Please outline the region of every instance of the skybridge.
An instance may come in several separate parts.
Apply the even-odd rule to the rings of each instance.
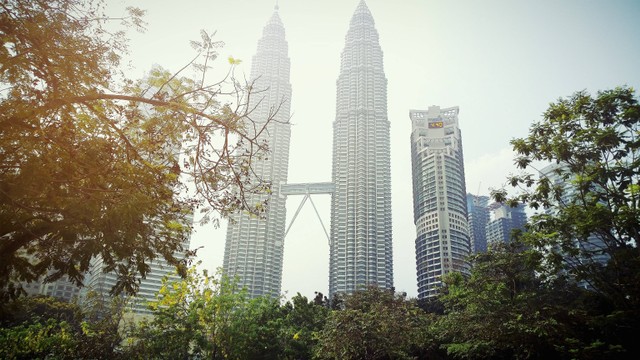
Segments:
[[[281,183],[279,187],[279,193],[281,197],[284,197],[294,195],[302,195],[304,196],[293,217],[284,235],[285,238],[305,203],[308,199],[310,201],[322,227],[327,238],[329,245],[331,242],[330,237],[315,205],[310,195],[329,194],[333,194],[335,191],[335,184],[331,182],[321,182],[319,183],[307,183],[287,184]]]

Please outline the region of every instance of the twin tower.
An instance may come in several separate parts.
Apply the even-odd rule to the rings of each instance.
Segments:
[[[333,125],[333,147],[332,184],[328,187],[332,196],[331,207],[329,294],[350,293],[365,286],[374,285],[385,288],[393,288],[392,228],[390,156],[390,125],[387,115],[387,81],[383,68],[383,56],[373,18],[365,2],[361,0],[351,19],[345,42],[337,84],[336,115]],[[289,124],[291,91],[290,76],[290,62],[284,28],[276,7],[275,11],[265,27],[252,61],[251,78],[256,80],[255,88],[267,90],[260,92],[252,118],[258,121],[269,118],[273,108],[280,108],[274,120],[269,123],[263,137],[268,143],[271,154],[268,158],[254,162],[253,167],[257,176],[273,184],[272,192],[249,199],[250,204],[268,199],[264,219],[241,214],[235,215],[228,225],[223,266],[226,275],[237,276],[241,285],[247,288],[251,296],[269,295],[280,296],[286,217],[286,192],[281,184],[287,184],[288,165],[291,129]]]

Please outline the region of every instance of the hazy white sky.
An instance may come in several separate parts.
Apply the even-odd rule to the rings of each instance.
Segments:
[[[468,192],[487,194],[490,187],[500,187],[513,167],[509,139],[525,136],[531,123],[538,120],[550,102],[584,88],[592,92],[621,85],[640,86],[640,1],[634,0],[502,0],[367,0],[375,21],[384,55],[384,67],[388,82],[388,115],[391,125],[394,263],[395,287],[415,297],[416,287],[410,156],[410,130],[409,109],[425,109],[431,105],[460,107],[460,124],[462,131]],[[289,182],[331,181],[332,124],[335,116],[336,86],[341,52],[351,16],[360,0],[279,0],[280,16],[285,26],[291,62],[292,106],[292,132],[289,167]],[[217,31],[216,38],[225,42],[217,67],[226,69],[228,55],[244,61],[237,70],[249,76],[251,61],[264,26],[273,12],[275,0],[107,0],[115,16],[119,7],[136,6],[147,10],[148,31],[142,34],[131,33],[130,59],[136,76],[140,77],[156,63],[175,72],[194,56],[188,41],[199,39],[199,30]],[[307,203],[285,239],[283,290],[289,297],[298,292],[311,298],[314,291],[328,292],[328,268],[329,250],[326,238],[311,206]],[[206,267],[213,269],[222,266],[226,223],[221,229],[198,228],[192,239],[193,246],[204,246],[199,255]],[[327,227],[330,221],[330,196],[316,196],[314,201]],[[290,197],[288,201],[288,219],[292,217],[302,198]]]

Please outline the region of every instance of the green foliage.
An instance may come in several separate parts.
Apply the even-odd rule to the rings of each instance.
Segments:
[[[241,62],[241,60],[233,58],[234,57],[229,56],[228,59],[229,64],[234,65],[240,64]]]
[[[283,335],[285,342],[284,357],[290,359],[311,359],[313,356],[313,352],[319,341],[319,334],[325,325],[330,312],[325,302],[321,293],[317,293],[315,300],[311,301],[298,293],[284,307],[287,311],[285,321],[285,331]]]
[[[445,315],[438,320],[434,330],[438,335],[442,345],[453,358],[466,358],[475,359],[490,358],[519,359],[542,358],[562,358],[562,352],[557,350],[564,347],[565,327],[560,320],[569,302],[577,296],[578,289],[562,283],[558,280],[552,284],[545,283],[535,274],[542,267],[541,256],[537,252],[526,248],[518,239],[512,242],[497,244],[484,253],[473,256],[472,275],[468,279],[457,273],[448,274],[444,280],[446,286],[443,294],[440,298],[445,308]]]
[[[58,322],[53,319],[49,319],[43,323],[39,322],[26,325],[20,325],[6,329],[0,329],[0,356],[4,359],[53,358],[69,359],[74,358],[75,350],[78,339],[74,338],[75,335],[67,322]]]
[[[403,359],[412,358],[413,352],[419,352],[429,347],[429,337],[426,332],[431,318],[425,313],[412,301],[407,300],[404,296],[394,294],[392,291],[371,287],[364,291],[359,291],[345,298],[344,309],[331,312],[323,330],[319,335],[319,343],[315,350],[315,357],[322,359]]]
[[[631,329],[637,328],[637,318],[630,312],[613,310],[610,304],[597,293],[577,286],[570,278],[559,273],[553,278],[539,276],[546,266],[543,255],[537,250],[527,246],[519,238],[508,244],[497,244],[486,253],[473,256],[472,275],[468,279],[457,273],[450,274],[443,279],[446,285],[440,299],[445,307],[445,314],[439,317],[431,329],[441,347],[447,351],[448,357],[459,359],[575,359],[612,359],[635,358],[637,354],[629,342],[633,335],[620,333],[620,328]]]
[[[226,335],[229,340],[226,344],[228,358],[237,359],[275,359],[284,358],[283,354],[286,346],[286,315],[287,309],[280,306],[280,300],[267,297],[259,297],[243,303],[233,312],[231,324]]]
[[[555,288],[554,281],[568,281],[586,286],[591,291],[583,292],[564,310],[568,314],[561,322],[575,333],[565,334],[566,346],[574,356],[583,358],[624,357],[634,358],[640,351],[634,335],[640,328],[640,252],[637,246],[640,239],[640,195],[637,190],[640,183],[640,105],[634,90],[625,86],[600,92],[594,96],[582,91],[551,104],[541,121],[531,126],[529,137],[511,140],[517,156],[515,163],[523,172],[508,179],[518,192],[510,197],[505,189],[494,192],[494,199],[512,204],[524,203],[535,209],[541,208],[546,211],[532,217],[522,241],[543,258],[542,267],[534,268],[539,278],[554,286],[553,292],[561,293],[562,288]],[[549,162],[557,165],[551,174],[542,174],[531,165],[536,162]],[[535,300],[550,307],[556,299],[543,299]],[[534,169],[538,174],[524,173],[529,168]]]
[[[93,318],[91,314],[95,309],[84,309],[74,304],[62,302],[50,297],[27,297],[10,301],[2,306],[2,315],[0,331],[0,358],[7,359],[113,359],[119,355],[117,348],[121,340],[118,331],[121,309],[116,307],[102,313],[102,319]]]
[[[186,359],[206,358],[221,359],[310,359],[316,340],[316,332],[321,330],[329,309],[310,301],[298,294],[290,301],[281,306],[280,299],[267,297],[248,298],[245,292],[223,275],[209,276],[207,272],[199,273],[192,267],[184,280],[172,283],[165,282],[155,302],[149,304],[153,314],[153,318],[134,325],[128,330],[125,351],[126,357],[144,359],[163,359],[167,358]]]
[[[549,211],[532,217],[530,227],[532,235],[528,238],[535,247],[551,249],[549,263],[564,267],[580,281],[586,281],[597,290],[607,292],[612,296],[618,291],[617,300],[629,307],[639,306],[638,289],[634,286],[624,289],[610,290],[610,283],[625,284],[639,283],[637,278],[612,279],[601,277],[598,259],[605,257],[611,259],[609,266],[617,266],[623,264],[615,258],[634,252],[638,255],[636,246],[640,240],[640,195],[636,190],[639,186],[640,152],[640,105],[632,88],[618,88],[597,93],[595,98],[583,91],[550,105],[542,120],[532,126],[529,137],[511,140],[517,154],[516,165],[525,171],[535,160],[559,164],[553,171],[553,176],[559,178],[561,182],[552,182],[548,176],[536,176],[527,173],[511,176],[510,183],[521,191],[510,199],[506,195],[506,189],[494,192],[495,199],[514,203],[523,202],[536,209],[541,207]],[[593,236],[601,240],[602,245],[594,244]],[[563,258],[561,262],[555,261],[559,257]]]
[[[35,297],[27,297],[12,301],[8,301],[0,306],[0,325],[6,327],[18,325],[27,322],[41,322],[52,319],[58,322],[63,322],[75,324],[79,324],[82,320],[82,311],[77,305],[56,300],[55,298],[43,296],[37,296]]]
[[[280,300],[268,297],[248,298],[243,290],[223,275],[209,276],[207,272],[199,273],[191,267],[185,280],[173,283],[165,282],[155,302],[149,304],[154,317],[130,328],[125,351],[128,357],[144,359],[157,359],[172,358],[187,359],[204,357],[215,359],[287,359],[310,358],[314,339],[314,332],[321,329],[328,310],[324,307],[310,303],[300,294],[284,305],[280,306]]]
[[[18,294],[20,281],[55,280],[65,276],[80,285],[92,257],[100,257],[108,270],[120,276],[113,293],[137,291],[139,277],[149,272],[149,262],[160,255],[184,274],[185,268],[175,255],[188,251],[181,247],[190,231],[190,215],[196,206],[201,206],[208,220],[215,214],[227,215],[236,210],[259,212],[263,205],[247,204],[245,194],[264,192],[270,185],[251,178],[251,160],[268,149],[256,138],[261,126],[252,126],[247,105],[250,87],[237,82],[231,72],[218,84],[205,84],[204,79],[220,44],[203,32],[193,60],[176,74],[154,68],[143,81],[132,81],[119,72],[119,59],[127,47],[123,31],[105,31],[106,16],[101,1],[65,0],[5,0],[0,5],[0,84],[0,180],[0,300]],[[130,7],[124,26],[141,27],[143,11]],[[195,183],[195,196],[185,196],[185,180]],[[196,78],[182,76],[179,72],[189,68],[196,71]],[[224,102],[224,94],[232,97]]]
[[[237,285],[225,277],[212,277],[205,270],[200,275],[195,268],[190,268],[184,281],[169,282],[165,279],[156,301],[148,304],[153,313],[152,319],[143,321],[129,330],[127,342],[128,346],[127,352],[130,357],[142,359],[179,359],[203,357],[216,359],[228,357],[228,344],[231,335],[228,330],[232,323],[232,318],[237,308],[245,303],[246,294],[238,289]]]

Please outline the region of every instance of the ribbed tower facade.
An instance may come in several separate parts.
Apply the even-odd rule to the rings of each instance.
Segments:
[[[226,274],[232,277],[238,277],[240,284],[248,289],[250,295],[254,297],[265,295],[279,296],[281,289],[285,225],[286,217],[285,198],[280,196],[278,185],[287,181],[290,137],[291,128],[289,124],[291,91],[290,78],[290,60],[288,56],[288,46],[285,36],[285,30],[276,6],[274,13],[264,28],[262,37],[258,42],[257,51],[252,60],[251,79],[255,82],[250,107],[255,107],[250,117],[257,123],[259,129],[271,117],[273,118],[262,133],[259,140],[268,142],[269,154],[265,158],[252,161],[252,169],[259,178],[272,183],[272,193],[268,195],[253,195],[247,201],[252,204],[267,200],[267,208],[262,219],[244,214],[236,214],[229,223],[227,231],[223,268]]]
[[[412,125],[411,144],[413,189],[414,219],[417,234],[415,242],[416,248],[418,299],[437,295],[441,283],[441,276],[451,271],[468,272],[469,266],[465,259],[471,252],[468,223],[463,155],[461,134],[458,124],[458,107],[446,108],[442,109],[433,105],[426,110],[410,110]]]
[[[335,188],[331,205],[331,231],[329,293],[351,293],[366,286],[373,285],[385,288],[393,287],[392,231],[390,163],[390,126],[387,115],[387,81],[383,68],[383,56],[373,18],[365,2],[361,0],[350,22],[341,59],[340,74],[337,81],[336,117],[333,126],[333,159],[332,178]]]

